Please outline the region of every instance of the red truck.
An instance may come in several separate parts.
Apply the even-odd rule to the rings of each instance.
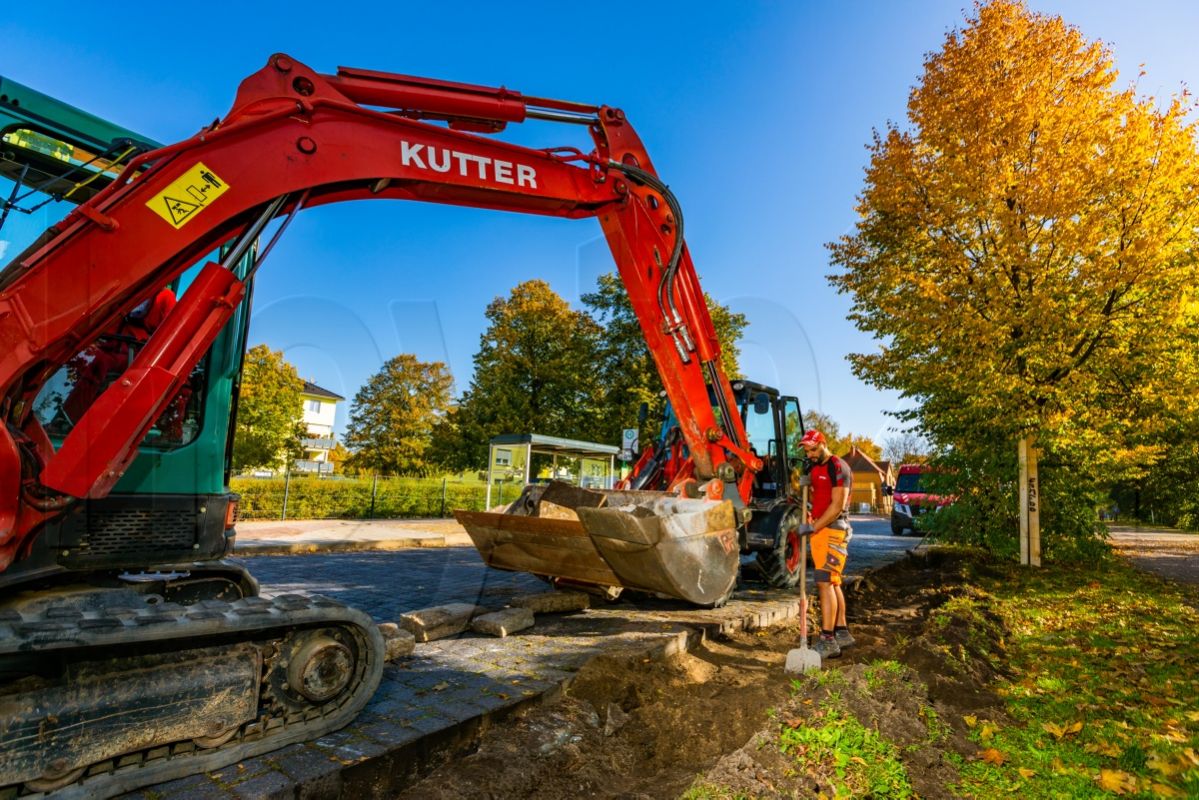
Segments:
[[[917,519],[924,514],[935,511],[952,504],[954,498],[929,494],[925,485],[926,477],[931,471],[930,466],[919,464],[904,464],[899,467],[896,484],[893,491],[893,500],[891,516],[891,527],[893,535],[902,535],[905,530],[917,533]]]

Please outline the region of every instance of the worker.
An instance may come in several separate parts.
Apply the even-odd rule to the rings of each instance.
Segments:
[[[807,473],[811,482],[811,509],[807,520],[812,530],[810,542],[821,613],[821,635],[812,647],[824,658],[835,658],[854,643],[847,626],[846,603],[841,584],[851,530],[848,520],[849,497],[852,484],[852,472],[848,465],[830,451],[825,437],[819,430],[809,429],[800,440],[808,463]]]

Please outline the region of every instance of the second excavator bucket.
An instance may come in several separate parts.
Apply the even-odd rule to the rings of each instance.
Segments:
[[[464,525],[487,565],[503,569],[530,572],[562,583],[577,584],[610,597],[625,588],[663,595],[706,606],[719,605],[733,592],[739,568],[739,549],[733,507],[729,502],[681,498],[660,492],[583,490],[556,481],[546,485],[530,485],[503,513],[455,511],[456,518]]]

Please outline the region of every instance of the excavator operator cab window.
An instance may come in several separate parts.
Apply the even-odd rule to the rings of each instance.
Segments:
[[[796,397],[783,397],[783,411],[786,442],[786,451],[789,463],[796,466],[801,463],[804,457],[804,453],[800,441],[804,432],[799,404]]]
[[[96,399],[129,367],[145,342],[176,302],[176,284],[168,286],[126,314],[117,328],[102,335],[93,343],[68,360],[42,388],[34,402],[34,413],[53,440],[65,438]],[[204,358],[196,366],[187,382],[169,403],[143,439],[141,445],[161,449],[173,449],[186,445],[195,439],[201,426],[208,359]]]
[[[45,229],[66,215],[75,204],[89,199],[122,170],[121,162],[138,151],[127,142],[115,142],[110,150],[99,154],[60,140],[45,132],[24,127],[11,127],[0,133],[0,195],[8,200],[0,210],[0,264],[5,264],[30,246]],[[123,373],[153,330],[158,325],[195,272],[191,271],[128,313],[117,326],[71,358],[44,384],[34,403],[34,413],[53,440],[63,439],[98,396]],[[169,404],[143,440],[141,445],[170,450],[191,442],[199,432],[208,358],[202,359],[187,384]]]
[[[740,397],[742,418],[748,436],[750,449],[763,460],[764,466],[755,479],[753,492],[756,497],[774,497],[778,491],[778,441],[775,428],[773,407],[769,395],[761,391],[750,396]]]

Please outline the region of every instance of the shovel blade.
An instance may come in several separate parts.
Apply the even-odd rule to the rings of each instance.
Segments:
[[[820,670],[822,666],[822,660],[820,654],[809,648],[805,646],[788,651],[784,670],[788,673],[799,674]]]

